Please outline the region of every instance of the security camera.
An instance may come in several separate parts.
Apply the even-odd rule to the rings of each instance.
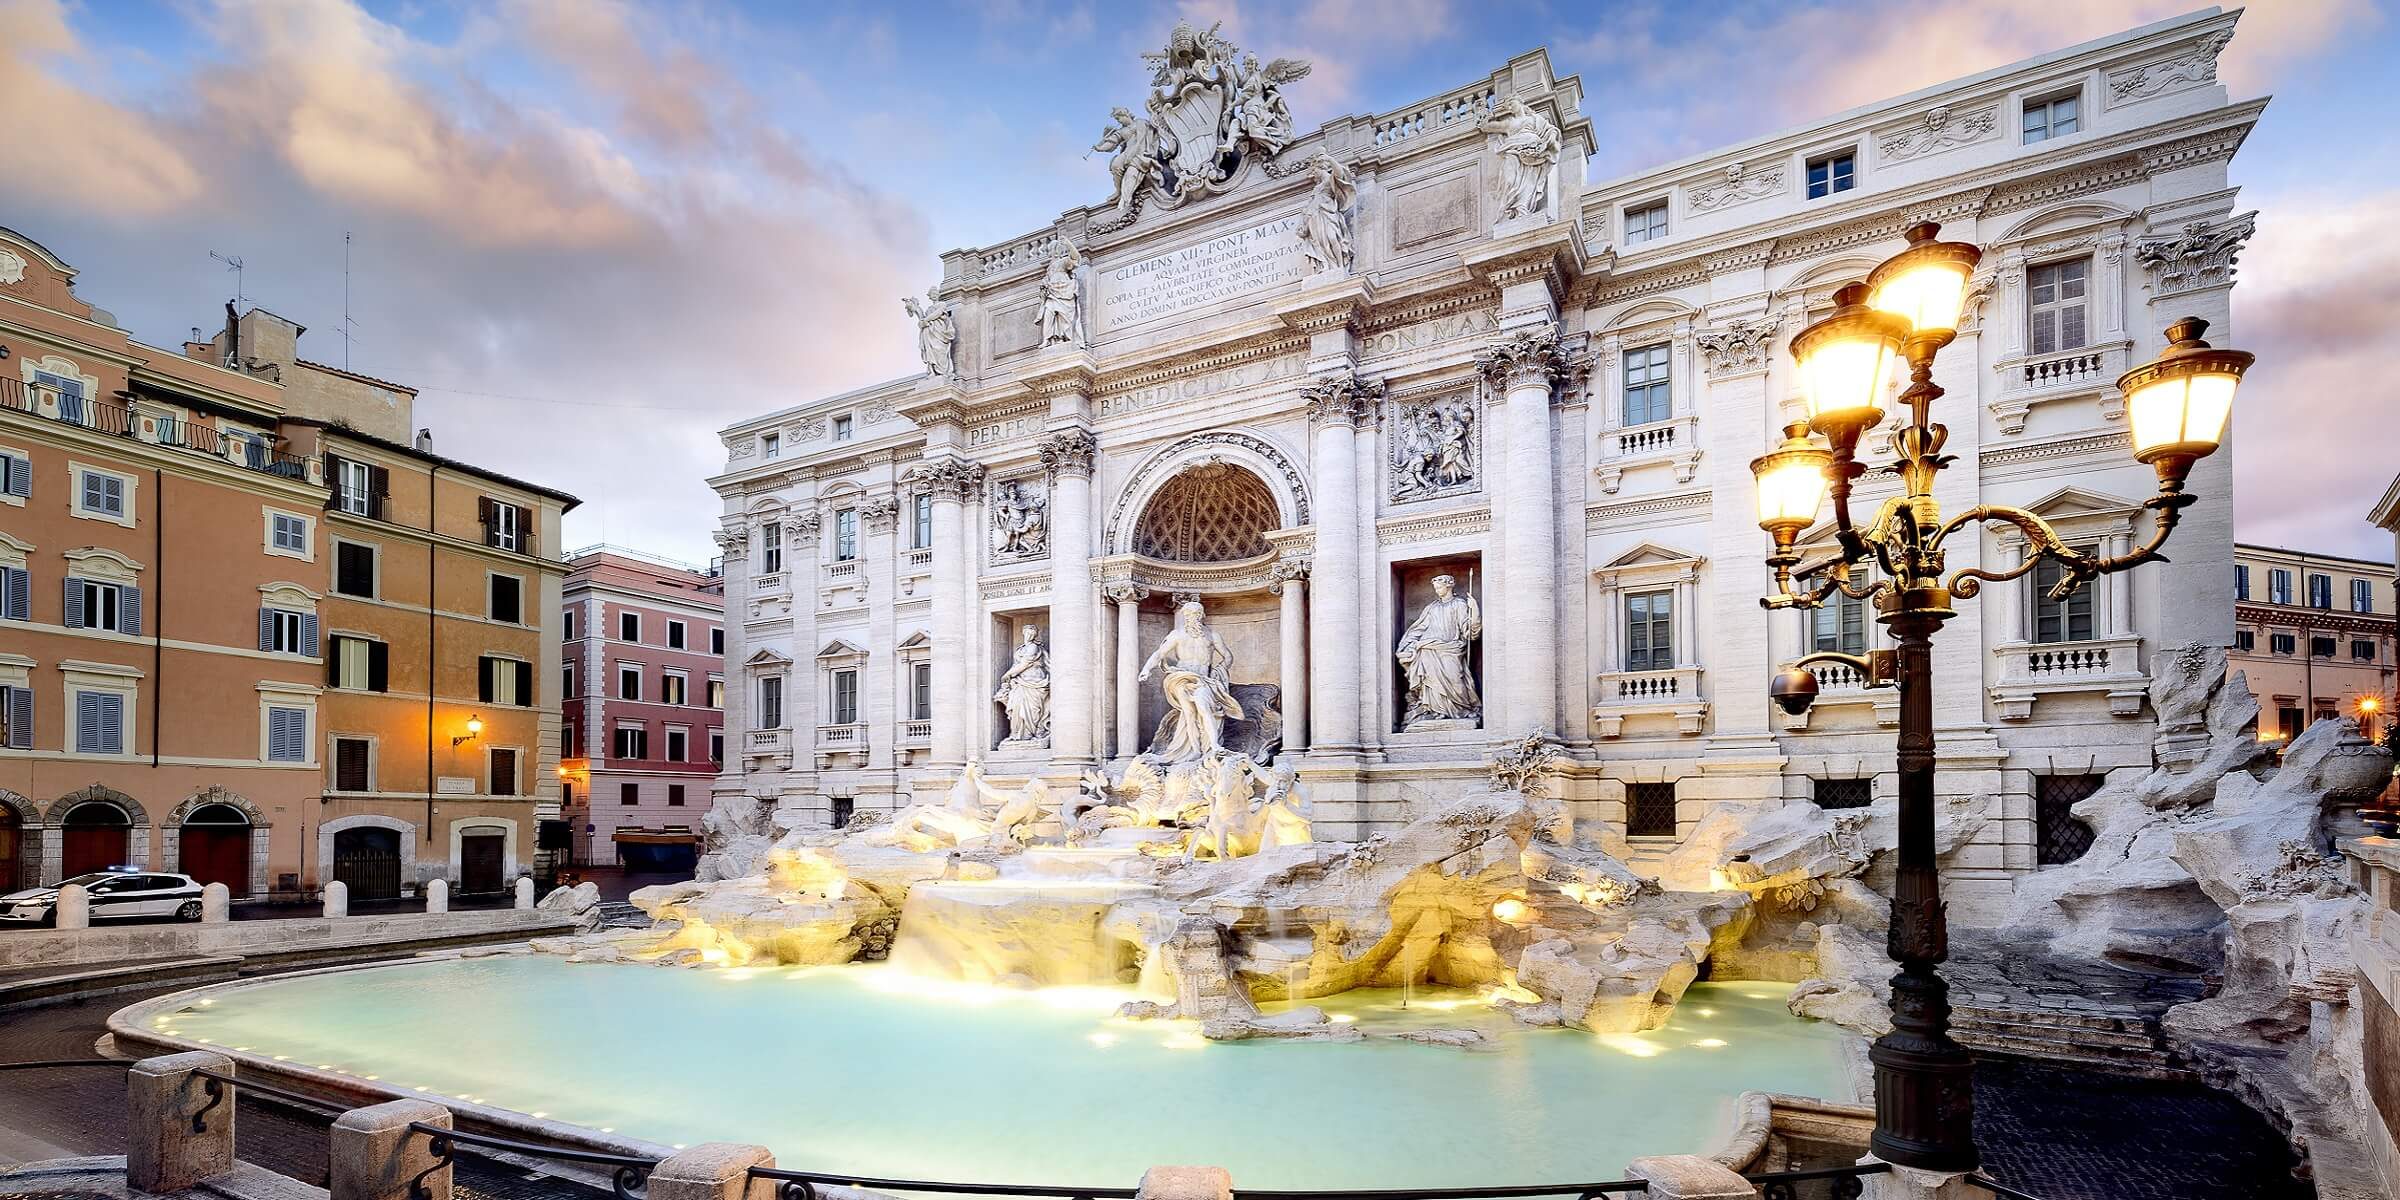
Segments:
[[[1774,702],[1789,714],[1798,715],[1809,711],[1820,690],[1820,685],[1813,672],[1805,668],[1795,667],[1778,673],[1771,682],[1770,695]]]

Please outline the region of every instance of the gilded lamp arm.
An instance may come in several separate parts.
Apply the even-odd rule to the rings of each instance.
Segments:
[[[2165,561],[2160,551],[2179,521],[2179,510],[2196,499],[2184,493],[2167,493],[2143,503],[2156,514],[2152,538],[2124,556],[2108,557],[2085,554],[2067,545],[2045,519],[2029,510],[2005,505],[1981,505],[1959,514],[1941,527],[1931,543],[1937,548],[1959,529],[1974,523],[2009,524],[2024,532],[2030,549],[2018,566],[2001,571],[1965,567],[1950,575],[1949,589],[1953,595],[1969,599],[1979,594],[1983,582],[1997,582],[2017,579],[2033,571],[2045,558],[2062,566],[2062,577],[2049,591],[2051,601],[2064,600],[2085,583],[2101,575],[2123,571],[2150,561]]]

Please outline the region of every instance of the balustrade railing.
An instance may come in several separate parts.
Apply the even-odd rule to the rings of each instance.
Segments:
[[[1487,83],[1415,107],[1378,118],[1374,124],[1373,143],[1379,147],[1445,128],[1463,121],[1480,122],[1485,115],[1496,110],[1498,103],[1497,90]]]

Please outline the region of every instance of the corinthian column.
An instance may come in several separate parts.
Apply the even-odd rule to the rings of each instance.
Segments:
[[[1303,392],[1314,429],[1312,471],[1316,502],[1315,513],[1316,602],[1310,607],[1308,654],[1312,694],[1308,707],[1314,718],[1311,749],[1344,754],[1360,750],[1361,579],[1356,436],[1359,423],[1369,418],[1382,389],[1349,373],[1320,377]]]
[[[1297,752],[1308,748],[1307,723],[1309,708],[1304,595],[1309,564],[1304,560],[1277,562],[1268,589],[1281,597],[1279,618],[1281,706],[1283,720],[1282,741],[1285,751]]]
[[[1078,428],[1062,431],[1044,442],[1040,452],[1049,480],[1049,532],[1051,627],[1049,667],[1051,674],[1050,714],[1053,763],[1079,767],[1097,761],[1093,726],[1099,646],[1095,620],[1095,585],[1090,573],[1090,488],[1096,442],[1090,431]]]
[[[1551,410],[1554,385],[1567,373],[1568,363],[1554,327],[1524,331],[1479,353],[1476,364],[1500,398],[1505,460],[1496,499],[1505,512],[1501,550],[1503,587],[1494,607],[1501,614],[1498,686],[1486,690],[1500,698],[1498,729],[1509,737],[1557,733],[1557,550]]]
[[[928,462],[921,470],[921,478],[932,497],[933,547],[933,590],[931,600],[932,728],[931,757],[935,767],[955,769],[964,764],[971,739],[972,717],[967,655],[975,549],[967,537],[962,508],[967,498],[980,488],[984,472],[980,464],[949,457]]]

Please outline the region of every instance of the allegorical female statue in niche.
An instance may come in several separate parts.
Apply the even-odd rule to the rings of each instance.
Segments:
[[[1046,651],[1039,639],[1040,629],[1029,625],[1024,628],[1022,638],[1008,670],[1002,675],[994,700],[1001,705],[1006,718],[1008,742],[1033,742],[1046,739],[1049,731],[1048,703],[1050,688]]]
[[[1220,636],[1206,625],[1204,608],[1198,600],[1188,600],[1178,607],[1175,627],[1145,662],[1138,677],[1145,682],[1163,665],[1165,669],[1162,686],[1169,710],[1151,746],[1150,757],[1172,763],[1198,760],[1210,750],[1222,747],[1224,721],[1244,719],[1245,712],[1232,694],[1229,678],[1230,653]]]
[[[1470,721],[1480,718],[1480,698],[1469,668],[1471,644],[1481,636],[1480,608],[1474,598],[1456,596],[1454,578],[1440,574],[1431,581],[1435,597],[1417,616],[1401,638],[1395,655],[1404,672],[1408,692],[1404,727],[1432,721]]]

